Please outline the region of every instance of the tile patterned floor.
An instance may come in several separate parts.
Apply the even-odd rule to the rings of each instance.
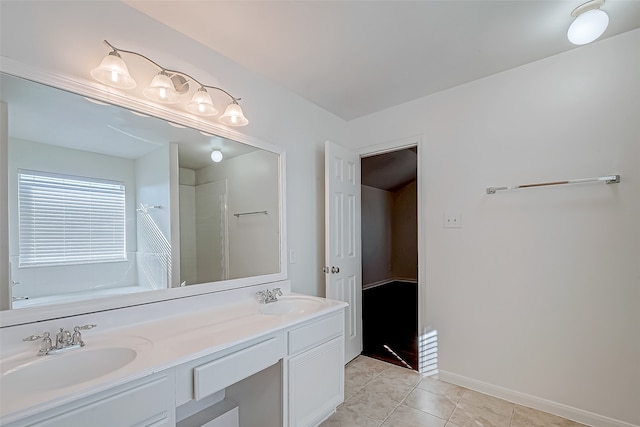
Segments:
[[[432,377],[424,377],[416,372],[365,356],[358,356],[345,367],[345,401],[329,419],[322,423],[320,427],[583,427],[585,425],[444,382]]]

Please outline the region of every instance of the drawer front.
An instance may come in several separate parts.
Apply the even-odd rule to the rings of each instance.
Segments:
[[[167,377],[162,377],[148,383],[127,389],[84,405],[75,408],[64,413],[30,425],[39,427],[108,426],[141,426],[171,426],[175,425],[174,414],[174,408],[168,404],[171,400],[166,397],[172,394],[171,384]]]
[[[344,330],[344,312],[342,309],[340,312],[328,317],[289,331],[288,336],[288,354],[291,355],[305,350],[343,334]]]
[[[267,340],[226,356],[204,364],[194,368],[194,398],[198,400],[217,392],[278,362],[283,356],[283,348],[282,335]]]

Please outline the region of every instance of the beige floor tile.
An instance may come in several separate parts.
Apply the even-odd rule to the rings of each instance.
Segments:
[[[466,389],[462,387],[442,381],[438,379],[431,377],[424,377],[421,381],[417,386],[419,388],[430,392],[436,394],[447,397],[457,402],[458,402],[464,393]]]
[[[358,356],[345,367],[345,401],[361,390],[367,384],[382,373],[382,372],[390,366],[383,362],[364,356]]]
[[[374,392],[365,388],[357,393],[344,403],[344,407],[366,416],[375,420],[382,421],[398,406],[399,402],[391,399],[386,395]]]
[[[356,367],[362,370],[368,371],[372,371],[378,374],[390,367],[391,365],[385,362],[365,356],[360,355],[355,358],[347,364],[347,367]]]
[[[515,405],[514,415],[512,420],[511,427],[580,427],[585,425],[564,418],[540,411],[530,408],[518,405]]]
[[[511,402],[471,390],[466,390],[458,403],[460,405],[465,405],[487,410],[498,415],[510,418],[513,414],[515,404]]]
[[[382,425],[382,427],[445,427],[446,420],[437,417],[407,406],[400,405]]]
[[[345,401],[352,397],[363,389],[363,386],[354,385],[354,384],[347,379],[345,377],[344,395],[344,399]]]
[[[409,385],[414,386],[421,381],[422,377],[418,372],[405,368],[394,365],[389,365],[389,367],[382,372],[379,376],[397,380],[405,384],[411,384]]]
[[[364,356],[359,356],[347,365],[345,372],[345,402],[334,415],[323,423],[321,427],[472,427],[588,427],[581,424],[562,418],[444,382],[434,377],[424,377],[416,372]]]
[[[373,379],[380,375],[385,369],[379,369],[375,366],[364,364],[349,364],[345,369],[345,379],[349,380],[356,386],[363,386]]]
[[[465,409],[458,406],[454,411],[450,419],[450,423],[460,427],[510,427],[510,419],[506,417],[498,416],[489,412],[476,409]]]
[[[509,427],[515,404],[510,402],[470,390],[466,390],[449,420],[450,422],[462,427]]]
[[[366,390],[387,396],[390,399],[399,403],[414,389],[415,385],[412,380],[405,378],[407,377],[386,376],[383,374],[374,379],[362,389]]]
[[[320,427],[377,427],[380,425],[380,421],[374,420],[361,413],[343,405],[344,406],[339,407],[335,414],[320,424]]]
[[[448,419],[451,415],[456,407],[456,401],[452,400],[446,396],[436,394],[417,388],[409,394],[403,402],[404,405],[423,411],[443,419]]]

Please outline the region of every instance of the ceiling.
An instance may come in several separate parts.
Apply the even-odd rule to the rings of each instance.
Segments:
[[[569,12],[587,0],[497,1],[471,0],[421,1],[176,1],[123,0],[127,4],[289,90],[347,121],[578,47],[568,42],[565,33],[572,20]],[[610,15],[610,24],[602,39],[640,27],[640,0],[607,0],[602,9]]]
[[[365,157],[361,159],[361,183],[367,186],[393,192],[416,180],[417,176],[417,148],[413,147],[381,154]]]

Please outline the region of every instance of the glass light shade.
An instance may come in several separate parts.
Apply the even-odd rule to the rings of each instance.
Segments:
[[[609,21],[608,15],[603,11],[599,9],[591,9],[577,16],[570,26],[568,30],[567,36],[570,42],[577,45],[582,45],[587,44],[595,40],[601,36],[607,28]]]
[[[99,67],[92,69],[90,73],[93,78],[100,82],[109,86],[124,89],[131,89],[136,87],[136,81],[132,78],[124,61],[117,52],[113,51],[103,58]]]
[[[211,154],[211,159],[212,161],[217,163],[223,160],[223,155],[221,151],[217,149],[215,149]]]
[[[144,90],[143,92],[146,97],[157,102],[169,104],[178,103],[180,100],[180,96],[176,90],[170,77],[165,72],[161,72],[154,77],[149,87]]]
[[[209,116],[216,115],[218,111],[213,104],[212,100],[209,94],[206,89],[202,87],[196,91],[191,100],[186,106],[187,111],[197,115],[205,116]]]
[[[224,113],[219,117],[219,121],[224,124],[231,126],[244,126],[248,124],[248,121],[244,115],[241,108],[235,100],[230,104],[228,105]]]

